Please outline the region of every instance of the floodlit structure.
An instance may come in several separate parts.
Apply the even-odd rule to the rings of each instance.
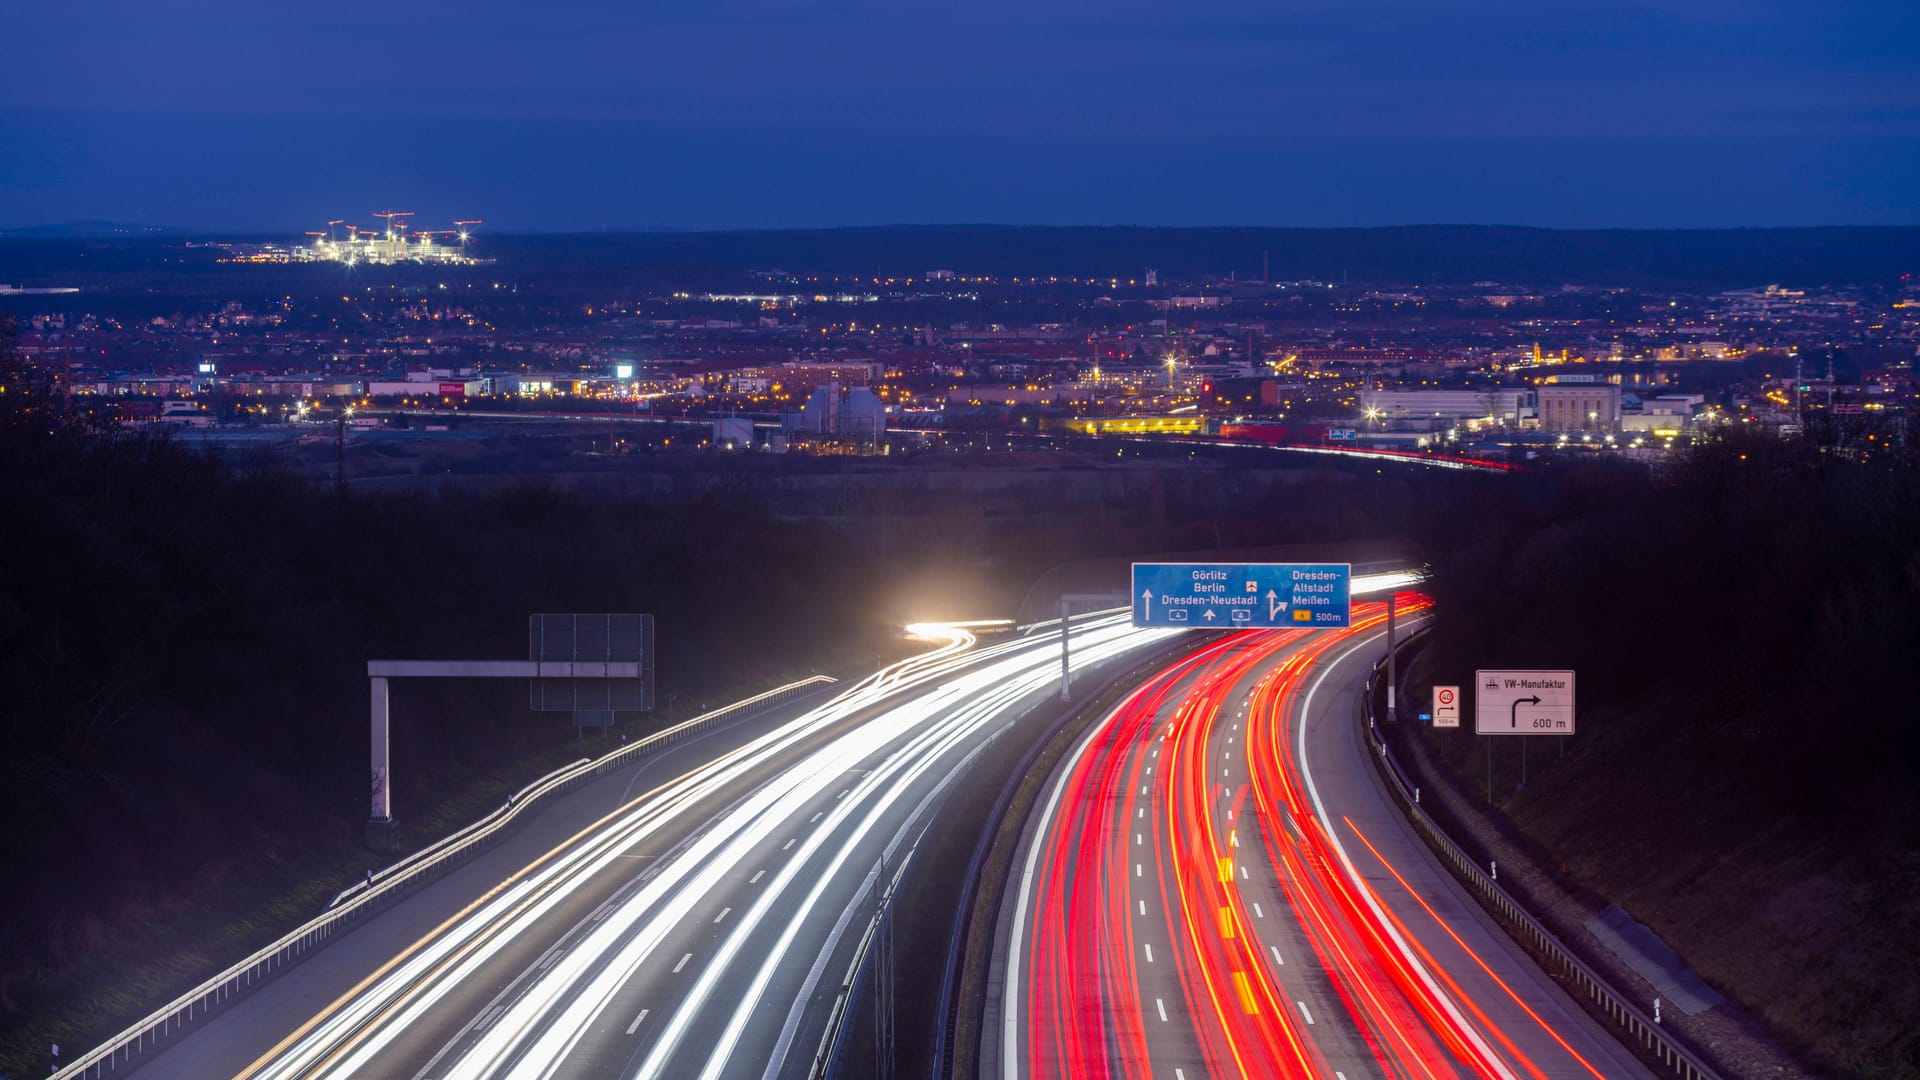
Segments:
[[[472,226],[481,224],[480,219],[467,219],[456,222],[457,228],[445,230],[412,230],[407,221],[414,211],[377,211],[372,216],[386,220],[383,228],[372,229],[346,224],[342,218],[330,221],[325,232],[314,231],[306,234],[314,238],[310,246],[298,250],[305,261],[334,261],[349,264],[392,265],[402,263],[453,265],[470,265],[480,262],[469,254]]]
[[[871,391],[861,387],[844,389],[837,379],[815,389],[799,414],[793,416],[789,427],[808,434],[878,441],[885,434],[885,405]]]

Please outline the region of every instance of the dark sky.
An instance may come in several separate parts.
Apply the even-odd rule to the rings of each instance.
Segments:
[[[1334,225],[1500,223],[1574,227],[1920,223],[1920,3],[1913,0],[1269,0],[1265,3],[1013,2],[646,0],[304,2],[205,0],[23,0],[0,17],[0,226],[105,219],[198,227],[301,229],[387,207],[418,210],[422,223],[477,216],[496,229],[793,227],[914,222]]]

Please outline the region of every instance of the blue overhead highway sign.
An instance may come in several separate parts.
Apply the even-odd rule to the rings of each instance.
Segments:
[[[1132,578],[1133,626],[1146,627],[1250,629],[1284,628],[1307,629],[1340,628],[1350,625],[1351,564],[1300,564],[1286,563],[1236,564],[1134,563]]]

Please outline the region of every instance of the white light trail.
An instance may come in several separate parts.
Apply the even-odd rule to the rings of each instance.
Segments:
[[[694,980],[674,1006],[652,1010],[659,1023],[640,1074],[685,1073],[688,1053],[704,1056],[705,1076],[724,1069],[755,1015],[786,1014],[786,1002],[765,1002],[778,967],[792,951],[803,965],[812,959],[801,936],[816,905],[840,906],[854,887],[887,837],[896,836],[931,781],[944,782],[959,756],[1059,682],[1057,645],[1050,635],[979,647],[965,626],[916,625],[919,636],[944,638],[942,647],[883,669],[807,713],[629,803],[509,881],[495,896],[416,943],[402,958],[329,1007],[248,1071],[262,1077],[349,1076],[376,1068],[398,1037],[446,1006],[447,996],[497,963],[502,951],[651,837],[692,835],[657,859],[640,885],[624,890],[558,939],[537,965],[475,1011],[489,1022],[469,1025],[428,1066],[443,1078],[560,1075],[571,1053],[668,939],[697,922],[704,940],[720,938],[686,977]],[[1074,668],[1101,662],[1179,632],[1134,629],[1122,617],[1090,618],[1075,630]],[[713,815],[712,799],[746,787],[753,772],[827,730],[883,705],[883,710],[855,724]],[[776,866],[765,869],[767,846],[789,832],[824,799],[830,810]],[[713,899],[751,872],[758,889],[731,901],[724,923],[713,918]],[[686,1035],[698,1017],[705,1031],[717,1026],[701,1010],[725,1009],[721,1038],[694,1049]],[[748,948],[772,931],[775,947]]]

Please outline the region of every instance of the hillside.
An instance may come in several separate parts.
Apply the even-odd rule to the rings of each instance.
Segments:
[[[1547,739],[1535,739],[1527,788],[1518,792],[1518,747],[1495,747],[1498,805],[1525,837],[1563,863],[1568,887],[1622,906],[1651,927],[1716,986],[1758,1015],[1807,1060],[1836,1075],[1895,1078],[1920,1074],[1920,884],[1920,730],[1912,723],[1913,658],[1920,643],[1920,479],[1910,461],[1846,462],[1793,443],[1740,439],[1705,447],[1684,464],[1656,473],[1599,467],[1481,488],[1423,521],[1438,609],[1427,681],[1471,685],[1475,668],[1575,668],[1581,727],[1559,759]],[[1424,731],[1429,746],[1475,794],[1485,782],[1481,744],[1469,733]]]

